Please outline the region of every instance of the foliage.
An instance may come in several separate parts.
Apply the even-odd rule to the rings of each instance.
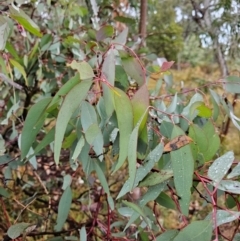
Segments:
[[[151,52],[153,52],[157,55],[166,57],[169,60],[177,60],[178,53],[182,50],[183,46],[183,30],[181,26],[175,21],[176,15],[174,8],[172,6],[172,1],[160,1],[162,2],[157,1],[154,5],[154,12],[150,15],[148,23],[148,27],[149,33],[147,39],[147,43]]]
[[[193,88],[175,85],[170,69],[174,62],[166,62],[161,66],[155,65],[152,58],[141,58],[140,54],[132,50],[134,43],[128,41],[128,27],[119,32],[115,19],[107,22],[111,12],[99,18],[98,12],[100,8],[93,0],[89,6],[76,1],[61,1],[53,6],[50,1],[38,3],[35,8],[31,3],[18,8],[12,4],[1,19],[1,32],[0,46],[2,50],[1,65],[1,112],[0,164],[2,168],[2,180],[0,189],[1,213],[1,228],[5,234],[5,239],[15,239],[21,236],[23,239],[66,240],[117,240],[217,240],[220,236],[225,237],[219,227],[225,224],[239,219],[239,166],[232,151],[223,151],[222,134],[227,132],[228,125],[224,124],[218,122],[229,117],[236,129],[240,130],[240,120],[234,112],[234,104],[227,100],[234,94],[240,94],[240,77],[234,76],[213,82],[205,82]],[[167,230],[160,220],[161,207],[175,211],[182,221],[174,230]],[[208,215],[202,216],[197,220],[191,219],[190,212],[197,212],[194,205],[194,197],[197,193],[209,207]],[[155,74],[158,78],[150,89],[148,81]],[[239,223],[228,240],[233,240],[236,235]],[[88,14],[91,10],[94,14],[91,19]]]

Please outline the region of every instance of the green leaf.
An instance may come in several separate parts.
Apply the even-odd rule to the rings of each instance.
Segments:
[[[228,175],[227,178],[232,178],[240,175],[240,163],[238,163],[232,170]]]
[[[98,176],[100,182],[103,188],[107,195],[108,202],[111,209],[112,210],[114,210],[114,202],[110,194],[109,186],[106,179],[105,175],[100,167],[97,162],[94,162],[95,166],[95,169]]]
[[[95,110],[93,106],[87,102],[85,101],[83,101],[81,105],[81,122],[83,129],[83,131],[87,131],[87,130],[91,124],[97,123],[97,115]]]
[[[7,190],[2,187],[0,187],[0,196],[2,197],[9,198],[10,196],[10,195],[7,191]]]
[[[139,62],[140,60],[137,59],[129,54],[130,53],[124,50],[119,50],[119,54],[121,58],[122,62],[122,65],[126,73],[137,82],[139,86],[143,86],[141,85],[145,84],[145,74],[144,70]]]
[[[179,232],[178,230],[168,230],[166,231],[162,234],[156,238],[156,241],[173,241],[173,240]]]
[[[196,109],[198,110],[198,114],[197,115],[201,117],[208,118],[210,118],[212,115],[212,110],[208,108],[205,104],[203,104],[199,105]]]
[[[166,194],[163,192],[156,198],[156,202],[160,205],[166,208],[171,209],[176,209],[176,205],[172,199],[173,198],[171,198]]]
[[[160,143],[150,152],[144,161],[144,164],[137,169],[136,175],[135,182],[133,187],[136,187],[141,180],[149,173],[156,163],[157,162],[159,161],[162,155],[163,151],[163,145],[164,144]],[[129,193],[130,180],[128,179],[124,184],[117,198],[119,198],[126,194],[128,191]]]
[[[25,70],[23,66],[13,59],[10,58],[9,60],[12,65],[17,69],[18,69],[18,70],[22,75],[25,81],[25,85],[26,83],[27,87],[29,83],[28,82],[27,76]]]
[[[87,241],[87,234],[85,226],[82,226],[80,230],[80,240],[83,241]]]
[[[70,209],[72,201],[72,192],[70,186],[68,186],[64,191],[60,199],[60,201],[58,207],[57,223],[55,227],[54,228],[55,231],[61,231],[66,220],[68,216]]]
[[[183,108],[182,115],[187,117],[189,120],[193,120],[196,117],[197,113],[195,110],[198,105],[200,105],[197,103],[203,103],[204,101],[202,95],[201,95],[198,93],[196,93],[191,99],[187,106]]]
[[[136,92],[131,101],[133,107],[134,125],[135,127],[136,125],[143,115],[145,113],[146,113],[139,128],[139,133],[141,133],[141,132],[146,125],[148,114],[146,111],[148,109],[149,105],[149,93],[146,85],[144,85]]]
[[[97,41],[102,41],[107,38],[111,38],[113,36],[114,32],[114,28],[110,25],[106,25],[102,27],[97,31],[96,36]]]
[[[32,21],[30,17],[25,14],[22,9],[20,9],[17,7],[13,5],[11,6],[9,6],[10,13],[10,17],[14,19],[20,23],[23,27],[31,33],[37,36],[37,37],[41,37],[42,35],[40,31],[38,26]]]
[[[80,154],[85,143],[85,140],[83,136],[81,136],[81,137],[78,141],[72,156],[73,161],[74,160],[76,160]]]
[[[65,175],[64,178],[62,188],[64,190],[71,185],[72,181],[72,176],[69,174]]]
[[[28,223],[24,223],[24,222],[22,223],[18,223],[13,225],[8,229],[7,234],[11,239],[15,239],[19,237],[20,235],[24,233],[25,229],[29,226],[31,225]]]
[[[77,108],[87,95],[87,94],[92,83],[92,81],[82,81],[69,91],[65,98],[58,115],[56,123],[55,139],[54,150],[54,158],[57,165],[59,163],[60,153],[65,131],[67,127],[67,125],[70,120],[72,115]]]
[[[119,22],[131,25],[136,23],[136,20],[132,18],[122,16],[118,16],[114,18],[114,20]]]
[[[219,115],[219,106],[220,100],[219,102],[219,97],[213,90],[209,89],[210,94],[213,105],[213,120],[216,121]]]
[[[240,182],[239,181],[223,180],[221,181],[219,182],[221,183],[212,182],[211,184],[218,188],[219,190],[223,190],[223,191],[236,194],[240,194],[240,188],[239,190],[240,185]]]
[[[147,186],[151,186],[162,183],[163,182],[169,179],[173,176],[173,174],[172,170],[164,170],[162,171],[150,173],[140,184],[139,187]]]
[[[142,217],[147,224],[148,224],[148,220],[142,209],[143,208],[141,208],[135,204],[131,202],[129,202],[125,200],[122,201],[123,203],[124,204],[132,209],[142,216]]]
[[[115,83],[116,87],[117,87],[125,91],[128,89],[129,85],[128,77],[122,66],[118,65],[116,65],[115,68],[115,79],[116,79]]]
[[[145,114],[145,112],[133,130],[131,134],[129,139],[128,152],[128,161],[129,177],[127,183],[127,185],[123,186],[118,196],[118,199],[122,194],[123,192],[130,191],[134,188],[137,169],[136,165],[137,155],[137,150],[138,134],[140,125],[144,118]]]
[[[76,75],[67,81],[58,91],[53,98],[47,110],[49,112],[51,112],[56,106],[60,99],[64,96],[75,86],[80,83],[80,79],[79,74],[76,74]]]
[[[218,135],[215,131],[215,127],[213,125],[211,121],[210,121],[206,123],[202,129],[204,133],[207,138],[208,148],[204,153],[205,162],[206,161],[211,160],[216,154],[220,146],[220,139]]]
[[[5,48],[6,43],[10,33],[10,28],[7,20],[6,17],[0,16],[0,50],[4,50]]]
[[[212,236],[212,222],[210,221],[195,221],[193,222],[179,232],[179,234],[172,240],[175,241],[210,241]]]
[[[192,154],[191,149],[189,145],[185,145],[179,149],[170,152],[171,160],[174,176],[174,182],[176,189],[178,195],[179,195],[180,199],[179,201],[182,213],[187,216],[188,215],[191,192],[190,190],[192,186],[192,182],[194,167],[194,160]],[[173,139],[178,136],[181,135],[185,135],[185,133],[178,126],[174,126],[172,132],[171,139]]]
[[[216,227],[215,226],[214,224],[213,228],[215,228],[219,226],[223,224],[231,222],[235,220],[239,219],[240,215],[240,212],[236,212],[231,210],[232,211],[221,210],[217,210],[216,219],[216,225],[217,223]],[[213,212],[209,213],[205,219],[206,220],[207,220],[211,221],[213,216]]]
[[[205,134],[201,128],[196,125],[192,124],[189,129],[189,138],[190,136],[193,140],[194,141],[190,144],[194,158],[197,162],[197,164],[201,164],[200,165],[204,164],[205,161],[209,161],[205,159],[205,153],[207,152],[208,148],[208,140]]]
[[[116,112],[120,137],[119,149],[120,149],[118,162],[114,170],[114,172],[118,170],[123,164],[127,157],[128,153],[128,146],[129,140],[133,127],[133,112],[131,103],[127,95],[121,90],[117,88],[114,88],[112,92],[112,93],[114,97],[115,110]]]
[[[54,141],[55,129],[55,127],[51,129],[44,137],[40,142],[34,149],[34,154],[32,155],[34,155],[38,154],[41,150]]]
[[[106,79],[111,86],[114,86],[115,78],[115,56],[114,51],[111,47],[111,50],[110,48],[106,54],[105,53],[104,60],[102,68],[102,78]]]
[[[217,183],[219,183],[223,178],[226,174],[230,168],[234,160],[234,154],[231,150],[215,160],[209,168],[208,171],[208,177],[213,181]]]
[[[86,80],[91,79],[94,77],[94,73],[92,68],[86,61],[78,62],[75,60],[74,60],[69,64],[67,64],[67,66],[73,68],[71,69],[76,69],[80,75],[80,79],[82,80]]]
[[[143,207],[144,206],[150,201],[152,201],[156,199],[156,201],[158,197],[161,192],[165,189],[167,182],[163,182],[165,183],[162,183],[149,187],[148,190],[142,197],[139,201],[139,205]]]
[[[25,158],[28,153],[30,148],[35,140],[36,140],[36,136],[39,132],[45,120],[47,107],[50,102],[52,98],[46,98],[41,100],[34,105],[32,106],[27,115],[24,125],[21,137],[21,159]]]
[[[100,132],[101,134],[101,131],[97,123],[93,123],[95,124],[90,125],[86,132],[85,133],[86,140],[91,146],[94,141],[96,137]]]
[[[237,76],[230,76],[226,78],[226,83],[223,84],[223,85],[225,89],[225,90],[231,93],[240,93],[240,78]]]
[[[127,27],[117,36],[116,37],[116,38],[112,40],[112,43],[115,44],[120,44],[118,45],[120,46],[116,45],[116,48],[122,48],[122,46],[126,44],[128,33],[128,29]]]

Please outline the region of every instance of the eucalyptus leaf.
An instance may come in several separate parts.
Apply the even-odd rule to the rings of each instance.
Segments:
[[[67,127],[67,125],[70,120],[72,115],[77,108],[84,99],[85,98],[92,83],[92,81],[82,81],[71,89],[66,96],[59,112],[58,115],[56,123],[55,139],[54,150],[54,158],[57,165],[59,163],[60,153],[65,131]]]
[[[171,160],[174,176],[174,183],[176,188],[177,194],[181,197],[179,201],[182,213],[185,215],[188,215],[191,192],[190,190],[192,186],[192,182],[194,166],[194,161],[190,146],[189,145],[185,145],[179,149],[170,152]],[[174,126],[172,132],[171,139],[173,139],[177,136],[186,134],[177,126]]]
[[[216,183],[219,183],[223,178],[226,174],[230,168],[234,160],[234,154],[231,150],[230,152],[228,152],[223,155],[215,160],[211,166],[209,167],[208,172],[208,177]]]
[[[174,241],[210,241],[212,236],[212,222],[210,221],[195,221],[193,222],[179,232],[173,240]]]
[[[68,186],[64,191],[60,199],[60,201],[58,207],[57,223],[55,227],[54,228],[55,231],[61,231],[66,220],[68,216],[70,209],[72,201],[72,192],[70,186]]]
[[[46,98],[41,100],[34,105],[32,107],[28,112],[24,125],[21,137],[21,159],[25,158],[28,153],[30,148],[35,140],[36,136],[39,132],[45,120],[47,114],[46,113],[46,109],[52,98]]]

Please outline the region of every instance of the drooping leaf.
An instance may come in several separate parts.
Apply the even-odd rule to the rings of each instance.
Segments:
[[[28,223],[21,222],[23,223],[18,223],[13,225],[9,228],[7,232],[8,236],[12,239],[16,239],[17,238],[22,234],[24,233],[25,229],[29,226],[31,225]]]
[[[25,83],[28,87],[28,81],[27,76],[25,70],[23,66],[13,59],[10,58],[9,60],[12,65],[21,73],[25,81]]]
[[[94,164],[95,165],[95,169],[101,184],[103,188],[107,195],[108,202],[111,209],[112,210],[114,210],[114,202],[111,196],[108,183],[107,182],[106,178],[104,173],[96,161]]]
[[[140,64],[138,59],[130,54],[130,53],[125,50],[119,50],[119,54],[121,58],[122,61],[122,65],[126,73],[137,82],[138,85],[141,86],[145,83],[145,73],[141,65]]]
[[[75,60],[74,60],[69,64],[67,64],[67,66],[77,70],[80,76],[81,81],[82,80],[85,80],[92,79],[94,76],[93,70],[91,66],[86,62],[85,61],[79,62],[78,62]]]
[[[44,137],[40,142],[34,149],[34,155],[38,154],[41,150],[54,141],[55,129],[56,128],[52,128]]]
[[[20,23],[26,30],[35,35],[38,37],[41,37],[42,35],[40,31],[38,26],[34,23],[30,17],[23,12],[23,10],[13,5],[11,6],[9,6],[10,13],[10,17],[14,19]]]
[[[180,203],[181,210],[184,215],[188,215],[189,207],[190,200],[191,194],[190,190],[192,186],[192,182],[194,166],[194,160],[192,154],[191,149],[189,145],[185,145],[185,146],[175,151],[171,151],[170,153],[172,166],[174,175],[174,182],[176,189],[177,193],[180,197],[179,203]],[[178,126],[174,126],[173,129],[171,137],[173,139],[178,136],[180,135],[184,135],[185,133]]]
[[[213,120],[216,121],[219,115],[219,106],[220,100],[219,102],[219,97],[213,90],[209,89],[210,94],[213,105],[213,112],[212,117],[213,115]]]
[[[202,129],[204,133],[207,138],[208,148],[204,153],[205,162],[206,161],[210,160],[216,155],[218,148],[219,150],[220,144],[220,139],[218,135],[215,131],[215,129],[211,121],[210,121],[206,123]]]
[[[121,90],[117,88],[114,88],[112,92],[113,96],[114,94],[114,99],[115,109],[117,117],[118,125],[120,137],[119,149],[120,149],[118,162],[114,170],[114,172],[118,170],[123,164],[127,157],[128,153],[128,146],[129,140],[133,127],[133,112],[131,103],[127,95]]]
[[[207,161],[209,160],[205,158],[205,153],[207,152],[208,148],[208,140],[205,134],[202,130],[201,128],[194,124],[190,126],[189,131],[189,136],[192,138],[194,142],[190,144],[194,158],[200,164],[204,164],[205,161]]]
[[[145,222],[148,223],[148,222],[147,218],[142,209],[143,208],[141,208],[135,204],[131,202],[129,202],[125,200],[121,201],[127,206],[129,207],[141,215]]]
[[[87,241],[87,234],[85,226],[82,226],[80,230],[80,240],[83,241]]]
[[[10,196],[10,195],[7,191],[7,190],[2,187],[0,187],[0,196],[2,197],[9,198]]]
[[[118,49],[125,45],[127,40],[128,32],[128,28],[126,27],[120,34],[116,36],[116,38],[112,40],[112,43],[118,44],[120,45],[116,45],[116,49],[117,47]]]
[[[139,187],[148,186],[153,186],[157,184],[159,184],[169,179],[173,176],[173,174],[172,170],[162,170],[162,171],[150,173],[140,184]]]
[[[80,83],[80,79],[79,74],[76,74],[76,75],[67,81],[58,91],[53,98],[49,106],[47,111],[49,112],[55,108],[56,108],[56,105],[62,97],[66,95],[73,87]]]
[[[102,68],[102,78],[106,79],[110,84],[112,86],[114,86],[115,76],[115,58],[114,49],[110,48],[106,54],[105,53],[104,60]]]
[[[10,28],[7,20],[6,17],[0,16],[0,50],[4,50],[6,43],[10,33]]]
[[[144,206],[150,201],[152,201],[156,199],[165,188],[167,184],[167,182],[165,182],[149,187],[147,192],[141,197],[139,201],[139,205],[143,207]]]
[[[111,38],[113,36],[114,32],[114,28],[110,25],[106,25],[102,27],[97,31],[96,36],[97,41],[102,41],[107,38]]]
[[[135,126],[138,122],[144,113],[146,113],[142,122],[139,128],[139,132],[141,132],[144,127],[146,127],[147,118],[147,114],[148,114],[146,111],[149,106],[149,93],[146,85],[142,85],[134,95],[131,101],[133,107],[134,125]]]
[[[156,237],[156,241],[173,241],[173,240],[179,232],[178,230],[168,230],[166,231],[162,234],[160,236]]]
[[[203,103],[204,101],[202,95],[198,93],[196,93],[191,99],[187,106],[183,108],[182,115],[186,117],[190,120],[192,120],[196,117],[197,113],[196,108],[200,102]],[[197,103],[196,105],[195,103],[196,103]],[[194,103],[195,105],[194,107]]]
[[[25,158],[28,153],[30,148],[35,140],[36,136],[41,128],[45,120],[46,114],[46,109],[52,98],[46,98],[41,100],[34,105],[32,107],[29,111],[25,121],[21,137],[21,158]]]
[[[72,201],[72,192],[70,186],[68,186],[64,191],[60,199],[60,201],[58,207],[57,223],[55,227],[54,228],[55,231],[61,231],[62,228],[68,216],[70,209]]]
[[[222,210],[217,210],[217,213],[213,215],[216,215],[216,227],[215,227],[213,223],[213,228],[215,228],[221,225],[226,223],[231,222],[235,220],[239,219],[240,215],[240,212],[236,212],[231,210],[232,211]],[[206,220],[207,220],[211,221],[212,219],[213,213],[211,213],[213,212],[209,213],[205,219]]]
[[[60,153],[65,131],[68,123],[71,118],[72,115],[77,108],[80,104],[85,98],[92,83],[92,81],[82,81],[69,91],[65,98],[58,115],[56,123],[55,139],[54,150],[54,158],[57,165],[59,162]]]
[[[164,144],[160,143],[151,151],[144,161],[144,164],[137,169],[135,181],[133,188],[135,188],[142,179],[149,173],[156,163],[161,158],[163,151],[163,145]],[[126,194],[129,190],[130,183],[129,178],[124,184],[117,198],[119,198]]]
[[[86,140],[90,145],[92,145],[96,137],[100,132],[101,134],[101,131],[97,123],[93,123],[93,124],[89,126],[90,127],[86,130],[85,134]]]
[[[176,205],[172,199],[173,198],[171,198],[164,192],[163,192],[156,198],[156,202],[160,205],[169,209],[176,209]]]
[[[81,105],[81,122],[83,129],[83,131],[88,131],[86,130],[90,127],[89,126],[95,123],[97,124],[97,115],[95,110],[93,106],[87,102],[85,101],[83,101]]]
[[[212,222],[210,221],[195,221],[193,222],[179,232],[177,236],[172,240],[174,241],[210,241],[212,236]]]
[[[240,78],[237,76],[230,76],[226,78],[226,83],[223,84],[223,85],[225,89],[225,90],[231,93],[240,93]]]
[[[240,175],[240,163],[238,163],[232,170],[228,175],[227,178],[232,178]]]
[[[220,157],[216,159],[210,167],[209,166],[208,173],[208,177],[213,181],[217,183],[219,183],[223,178],[226,174],[230,168],[234,160],[234,154],[231,150]]]
[[[238,181],[227,180],[223,180],[218,183],[214,182],[211,183],[211,184],[219,189],[224,191],[227,192],[236,194],[240,194],[240,182]]]
[[[83,136],[81,136],[81,137],[78,141],[74,151],[72,157],[73,160],[77,159],[77,158],[80,154],[85,143],[85,140]]]
[[[64,190],[71,185],[72,180],[72,176],[69,174],[68,174],[64,176],[62,188]]]

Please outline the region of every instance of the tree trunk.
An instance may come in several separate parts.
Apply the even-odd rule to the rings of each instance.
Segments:
[[[146,42],[145,44],[146,33],[147,34],[146,28],[147,24],[147,0],[141,0],[140,11],[140,17],[139,30],[139,34],[141,38],[141,46],[145,46]]]

